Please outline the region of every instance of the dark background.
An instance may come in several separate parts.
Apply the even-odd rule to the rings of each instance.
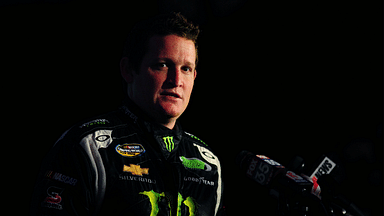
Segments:
[[[212,147],[221,158],[226,192],[225,200],[228,213],[242,215],[267,209],[264,199],[269,196],[254,183],[246,179],[235,163],[235,157],[243,149],[268,156],[286,165],[296,155],[302,156],[310,168],[322,154],[333,152],[338,155],[346,171],[343,189],[349,198],[366,212],[375,215],[382,214],[383,192],[382,165],[383,161],[382,122],[383,101],[382,40],[382,5],[354,2],[314,1],[289,2],[285,1],[255,2],[237,0],[188,0],[183,2],[168,0],[129,2],[104,1],[34,0],[9,0],[0,2],[1,26],[2,66],[4,85],[10,82],[11,88],[3,89],[6,104],[5,117],[12,117],[6,122],[11,125],[12,149],[18,153],[15,159],[22,157],[27,168],[17,168],[17,179],[29,172],[24,189],[24,200],[29,199],[39,167],[44,156],[63,132],[77,122],[115,109],[123,98],[119,68],[119,63],[125,38],[133,25],[143,19],[166,11],[180,11],[188,18],[200,25],[202,31],[199,43],[199,59],[198,73],[189,107],[180,120],[185,130],[199,137]]]

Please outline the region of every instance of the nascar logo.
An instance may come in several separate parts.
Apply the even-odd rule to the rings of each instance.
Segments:
[[[145,153],[145,149],[144,148],[141,144],[137,144],[133,143],[134,144],[120,144],[115,147],[116,152],[125,157],[133,157],[141,155],[143,153]]]

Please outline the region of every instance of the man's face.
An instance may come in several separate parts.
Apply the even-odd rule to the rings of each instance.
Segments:
[[[142,60],[139,73],[132,72],[132,80],[128,88],[128,95],[139,107],[152,117],[161,122],[171,120],[176,120],[185,110],[189,102],[196,75],[195,65],[196,53],[194,41],[174,35],[167,36],[154,36],[149,40],[148,49]]]

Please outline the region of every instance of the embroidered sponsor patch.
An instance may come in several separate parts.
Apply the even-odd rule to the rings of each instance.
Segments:
[[[168,137],[163,137],[163,140],[166,148],[169,152],[173,151],[173,150],[175,146],[175,144],[173,140],[173,136],[166,136]]]
[[[187,158],[183,156],[181,156],[179,157],[181,161],[185,168],[194,169],[198,169],[207,171],[211,171],[212,169],[212,167],[208,164],[197,158]]]
[[[95,143],[98,149],[103,148],[107,148],[112,142],[113,141],[112,136],[112,130],[99,130],[94,132],[94,137]]]
[[[143,176],[143,174],[144,174],[148,175],[149,173],[149,168],[141,168],[140,165],[130,164],[130,166],[124,165],[123,170],[123,172],[129,172],[134,175],[139,176]]]
[[[210,186],[214,186],[215,184],[215,182],[213,181],[205,180],[204,177],[198,177],[200,178],[193,177],[189,177],[185,176],[184,179],[184,181],[193,182],[200,184],[202,184]]]
[[[47,189],[47,195],[48,195],[41,204],[42,207],[55,209],[60,210],[64,209],[63,208],[61,203],[62,201],[61,193],[62,193],[64,189],[52,186]]]
[[[46,175],[45,176],[46,178],[62,182],[70,185],[75,186],[77,182],[77,179],[73,178],[57,172],[51,171],[47,171]]]
[[[145,153],[145,151],[144,147],[140,144],[133,143],[131,144],[120,144],[116,146],[116,152],[125,157],[132,157],[139,156],[144,153]]]
[[[80,128],[93,126],[94,125],[104,125],[110,122],[106,119],[96,119],[85,123],[80,126]]]

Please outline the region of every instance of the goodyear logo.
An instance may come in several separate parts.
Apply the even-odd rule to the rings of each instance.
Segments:
[[[133,143],[134,144],[120,144],[116,146],[116,152],[125,157],[132,157],[139,156],[143,153],[145,153],[145,149],[144,148],[141,144],[137,144]]]

